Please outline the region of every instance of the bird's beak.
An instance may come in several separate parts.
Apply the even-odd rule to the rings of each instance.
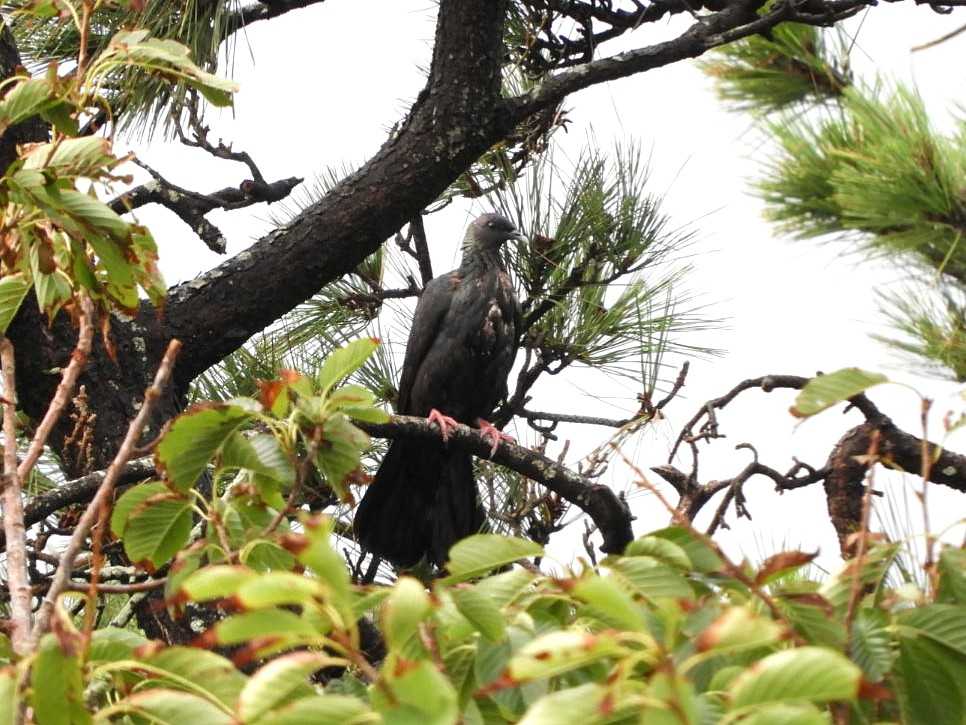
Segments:
[[[519,231],[515,230],[509,235],[509,238],[518,242],[527,242],[527,237]]]

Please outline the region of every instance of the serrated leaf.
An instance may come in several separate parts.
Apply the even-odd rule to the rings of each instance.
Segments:
[[[683,549],[690,563],[690,568],[701,573],[713,573],[721,570],[723,563],[720,558],[710,546],[692,531],[686,528],[678,526],[667,527],[667,528],[652,532],[650,536],[669,541]]]
[[[361,338],[335,350],[326,358],[317,375],[317,382],[319,386],[321,395],[325,396],[331,388],[347,376],[359,369],[377,348],[381,341],[375,338]]]
[[[646,631],[642,608],[631,598],[630,594],[611,577],[607,578],[591,575],[578,581],[573,588],[572,593],[576,598],[588,604],[592,609],[595,616],[611,626],[639,632]]]
[[[322,581],[328,586],[336,604],[345,614],[351,611],[350,595],[351,585],[345,561],[332,547],[331,538],[334,525],[332,519],[323,516],[303,521],[304,536],[289,536],[285,542],[286,548],[294,554],[300,563],[311,568]]]
[[[142,31],[120,31],[113,36],[108,47],[91,68],[92,77],[108,72],[118,65],[136,66],[147,73],[169,80],[180,81],[195,89],[215,106],[226,106],[231,104],[231,96],[239,87],[230,80],[220,78],[204,71],[192,61],[187,47],[173,40],[147,37]]]
[[[446,567],[450,574],[446,581],[451,582],[479,576],[495,569],[527,557],[539,556],[543,554],[543,547],[531,541],[492,534],[478,534],[466,538],[458,542],[450,549],[448,562]]]
[[[176,646],[162,649],[147,657],[143,661],[171,675],[170,681],[163,675],[154,674],[156,678],[167,686],[175,686],[201,694],[211,700],[219,702],[228,707],[233,706],[246,682],[246,677],[240,673],[230,660],[215,653],[192,647]]]
[[[966,658],[966,606],[947,604],[930,604],[903,612],[899,615],[898,622],[905,629],[914,629],[918,634],[932,639],[942,645],[953,649]]]
[[[248,579],[242,583],[234,595],[239,604],[248,609],[252,609],[283,605],[299,605],[322,600],[327,592],[319,580],[290,572],[270,572]]]
[[[248,542],[239,553],[239,559],[241,563],[259,572],[276,571],[290,571],[296,561],[294,556],[274,542],[262,539],[257,539]]]
[[[291,486],[295,480],[295,468],[291,459],[286,455],[277,439],[273,435],[259,433],[248,437],[237,430],[228,436],[222,449],[221,465],[225,468],[239,468],[253,471],[269,478],[286,487]]]
[[[939,558],[937,567],[939,578],[937,601],[947,603],[966,605],[966,550],[947,546],[942,551]]]
[[[828,725],[829,721],[826,715],[810,704],[783,704],[772,704],[757,708],[747,717],[741,720],[742,725]]]
[[[192,487],[207,466],[225,443],[238,428],[249,420],[254,412],[252,406],[236,403],[206,403],[194,406],[175,419],[158,444],[155,455],[158,470],[162,472],[168,482],[180,491],[186,491]]]
[[[782,637],[785,631],[781,624],[757,615],[746,607],[729,607],[708,627],[699,635],[695,643],[699,651],[717,650],[730,652],[767,646],[777,643]]]
[[[357,698],[339,694],[327,694],[320,696],[314,696],[303,698],[291,704],[269,713],[254,725],[305,725],[309,722],[313,725],[366,725],[370,723],[379,723],[382,719]]]
[[[892,644],[892,637],[888,629],[889,621],[887,616],[881,609],[863,608],[858,611],[852,624],[850,643],[850,652],[852,660],[861,667],[867,679],[871,682],[879,682],[890,671],[894,655]]]
[[[562,723],[580,723],[587,725],[604,721],[607,712],[605,705],[609,692],[608,688],[596,683],[587,683],[547,694],[537,700],[526,712],[519,725],[558,725]]]
[[[731,685],[732,708],[737,709],[767,703],[779,702],[790,703],[798,701],[825,702],[839,700],[851,700],[857,696],[862,672],[858,667],[835,650],[810,646],[779,651],[757,662],[745,670]]]
[[[522,681],[550,677],[608,658],[618,657],[625,652],[612,635],[606,632],[596,633],[579,630],[560,630],[547,633],[525,644],[511,657],[507,667],[507,674],[513,681]]]
[[[5,334],[31,287],[31,284],[23,273],[3,275],[0,279],[0,334]]]
[[[684,549],[670,539],[657,536],[647,535],[630,543],[625,550],[624,556],[650,556],[665,563],[686,571],[691,569],[691,562]]]
[[[82,725],[92,721],[85,707],[83,693],[82,665],[80,655],[80,643],[65,633],[63,643],[53,634],[45,635],[41,641],[31,669],[32,696],[31,701],[36,721],[45,725]]]
[[[124,713],[135,716],[155,725],[184,725],[188,723],[203,723],[207,725],[232,725],[233,719],[230,714],[202,697],[178,690],[170,690],[158,688],[137,693],[122,700],[111,707],[111,711],[118,714]]]
[[[899,654],[894,664],[893,672],[896,682],[895,692],[901,708],[903,723],[928,723],[932,725],[961,725],[963,714],[966,710],[966,687],[963,675],[966,670],[966,659],[943,647],[930,639],[915,636],[899,638]]]
[[[492,641],[496,641],[504,637],[506,625],[504,615],[496,604],[484,593],[474,588],[452,588],[450,593],[457,609],[483,636]]]
[[[889,382],[885,375],[865,371],[854,367],[842,369],[826,375],[821,375],[811,379],[799,393],[790,411],[796,417],[809,417],[863,392],[876,385]]]
[[[190,600],[199,602],[232,597],[247,582],[257,578],[258,574],[247,567],[227,565],[215,565],[206,567],[195,572],[186,578],[182,585],[181,590]]]
[[[122,537],[131,513],[142,508],[147,500],[156,497],[162,497],[170,494],[170,490],[162,483],[157,481],[150,481],[132,487],[125,491],[115,503],[112,512],[110,523],[112,532],[118,537]]]
[[[192,509],[190,500],[169,492],[146,500],[128,514],[124,528],[123,539],[125,552],[130,560],[135,563],[150,562],[156,568],[168,562],[189,540],[192,527]]]
[[[148,640],[140,633],[125,629],[109,626],[92,632],[90,647],[87,656],[88,662],[111,662],[132,659],[137,648],[147,644]]]
[[[300,652],[280,657],[263,666],[248,680],[239,696],[236,710],[242,721],[248,723],[254,723],[278,708],[316,693],[308,680],[313,673],[324,667],[339,665],[345,666],[346,661],[323,654],[306,652]]]
[[[766,558],[760,567],[755,579],[756,585],[763,585],[786,573],[797,569],[811,562],[816,557],[818,552],[811,553],[799,551],[785,551]]]
[[[392,701],[385,697],[381,691],[373,689],[372,694],[373,704],[387,723],[421,723],[425,725],[449,725],[456,721],[459,711],[457,694],[450,683],[431,662],[424,660],[416,661],[406,660],[390,655],[383,667],[384,679],[392,693]]]
[[[33,145],[24,157],[24,169],[55,170],[59,176],[80,176],[96,179],[120,163],[112,154],[110,140],[97,136],[88,136],[77,138],[63,138],[53,143]]]
[[[695,595],[690,585],[678,569],[673,568],[649,556],[622,556],[603,562],[607,567],[618,575],[637,592],[650,599],[668,598],[681,599],[691,599]]]
[[[370,440],[368,435],[353,425],[343,413],[336,413],[326,419],[323,425],[323,445],[319,446],[316,456],[316,462],[327,483],[343,501],[347,496],[347,483],[349,476],[359,468],[361,455],[369,445]]]
[[[526,569],[521,567],[487,577],[475,583],[475,589],[492,601],[495,606],[502,608],[514,601],[520,594],[529,589],[536,578],[534,574]]]
[[[309,622],[290,611],[277,608],[273,609],[262,609],[229,617],[217,623],[213,629],[216,643],[222,645],[234,645],[252,641],[268,641],[274,646],[284,647],[304,642],[309,642],[319,638],[321,634]]]
[[[393,587],[391,593],[382,606],[382,631],[390,650],[400,650],[415,633],[419,624],[428,617],[432,610],[430,599],[423,585],[416,579],[404,576],[399,578]]]

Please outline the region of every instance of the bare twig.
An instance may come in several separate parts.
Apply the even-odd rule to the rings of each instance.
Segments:
[[[965,32],[966,32],[966,23],[958,28],[931,41],[912,47],[910,52],[917,52],[935,47]]]
[[[18,474],[21,481],[26,480],[43,451],[51,432],[70,400],[77,380],[85,367],[91,348],[95,324],[95,308],[89,297],[83,294],[80,298],[79,332],[76,346],[71,356],[70,361],[63,371],[60,382],[43,418],[36,429],[32,440],[25,455],[18,468]]]
[[[129,426],[127,433],[96,494],[76,525],[74,532],[62,555],[61,562],[53,576],[50,587],[36,616],[32,637],[35,641],[48,629],[53,608],[57,598],[68,584],[75,560],[87,535],[106,502],[110,501],[117,480],[130,457],[147,422],[154,404],[171,374],[176,356],[181,346],[179,341],[171,340],[159,366],[152,385],[147,389],[140,410]]]
[[[31,607],[31,598],[26,551],[26,539],[21,494],[21,479],[18,472],[16,437],[16,413],[17,401],[14,347],[6,337],[0,337],[0,358],[2,362],[4,391],[3,410],[3,427],[4,439],[2,488],[3,522],[4,533],[9,544],[6,561],[12,627],[11,640],[14,651],[23,657],[30,651]]]

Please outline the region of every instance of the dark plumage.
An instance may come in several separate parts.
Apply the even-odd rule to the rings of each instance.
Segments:
[[[520,309],[499,253],[505,241],[521,237],[510,221],[497,214],[484,214],[467,228],[460,268],[432,279],[425,287],[416,309],[399,384],[397,411],[401,414],[428,416],[435,421],[447,416],[465,424],[488,426],[484,420],[507,393],[506,379],[514,359],[520,326]],[[354,528],[360,543],[371,552],[401,567],[412,566],[424,558],[438,564],[445,563],[450,546],[460,539],[479,531],[485,520],[472,471],[471,455],[448,448],[444,442],[395,439],[391,444],[355,515]],[[497,434],[491,429],[495,448]]]

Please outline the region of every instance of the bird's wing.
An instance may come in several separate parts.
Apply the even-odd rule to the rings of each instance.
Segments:
[[[430,281],[423,290],[416,308],[407,344],[402,372],[399,381],[397,407],[397,412],[404,414],[408,412],[409,396],[418,371],[437,336],[441,323],[450,307],[459,278],[455,273],[442,275]]]

